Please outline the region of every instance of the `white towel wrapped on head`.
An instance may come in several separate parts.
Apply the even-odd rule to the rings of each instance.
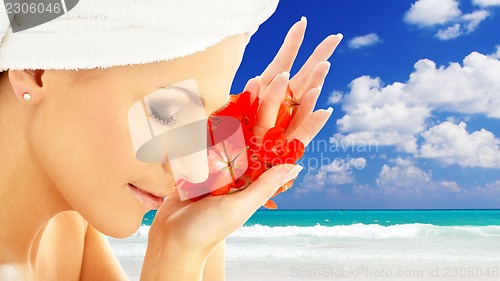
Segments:
[[[205,49],[218,43],[229,36],[245,33],[251,36],[266,19],[270,17],[276,8],[279,0],[108,0],[104,1],[90,0],[79,0],[76,6],[60,17],[34,27],[13,33],[4,5],[0,5],[0,71],[11,69],[86,69],[145,63],[173,59],[189,55]]]

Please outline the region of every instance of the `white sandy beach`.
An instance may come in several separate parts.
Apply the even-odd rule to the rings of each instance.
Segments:
[[[342,227],[326,228],[320,226],[312,227],[267,228],[260,226],[245,227],[227,239],[226,280],[230,281],[333,280],[448,280],[452,281],[471,280],[483,281],[500,280],[500,227],[494,226],[478,227],[443,227],[415,224],[396,226],[392,228],[362,225],[347,226],[345,234]],[[137,235],[124,239],[110,239],[111,246],[131,280],[139,280],[143,256],[146,249],[147,229],[142,229]]]
[[[398,261],[386,262],[355,260],[341,262],[333,261],[314,262],[305,258],[301,261],[280,260],[268,261],[239,261],[228,259],[226,263],[226,281],[262,281],[267,280],[278,281],[301,280],[354,280],[358,281],[379,280],[417,280],[428,281],[443,280],[464,281],[468,280],[487,281],[498,281],[500,277],[500,264],[496,262],[478,262],[474,263],[466,262],[449,262],[443,261],[425,262],[421,261],[409,262]],[[127,258],[120,257],[120,262],[125,269],[131,281],[139,281],[142,262],[141,257]],[[486,273],[489,267],[490,272]]]

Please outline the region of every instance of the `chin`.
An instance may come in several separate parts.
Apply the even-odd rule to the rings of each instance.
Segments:
[[[141,215],[133,214],[123,215],[119,218],[113,218],[107,223],[99,226],[98,230],[104,234],[111,237],[116,238],[126,238],[134,234],[139,228],[142,224],[143,217],[145,213],[139,214]]]

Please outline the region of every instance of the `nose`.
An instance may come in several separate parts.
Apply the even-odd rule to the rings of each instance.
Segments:
[[[202,119],[179,127],[164,134],[165,148],[169,165],[175,180],[183,179],[193,183],[198,183],[203,182],[208,178],[208,174],[207,139],[207,119]]]
[[[168,161],[174,177],[175,181],[181,179],[186,180],[192,183],[199,183],[203,182],[208,178],[209,170],[208,164],[207,153],[206,149],[185,156],[176,158]]]

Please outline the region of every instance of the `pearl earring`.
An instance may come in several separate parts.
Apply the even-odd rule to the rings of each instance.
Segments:
[[[31,98],[31,96],[28,92],[23,94],[23,99],[27,101],[29,101]]]

